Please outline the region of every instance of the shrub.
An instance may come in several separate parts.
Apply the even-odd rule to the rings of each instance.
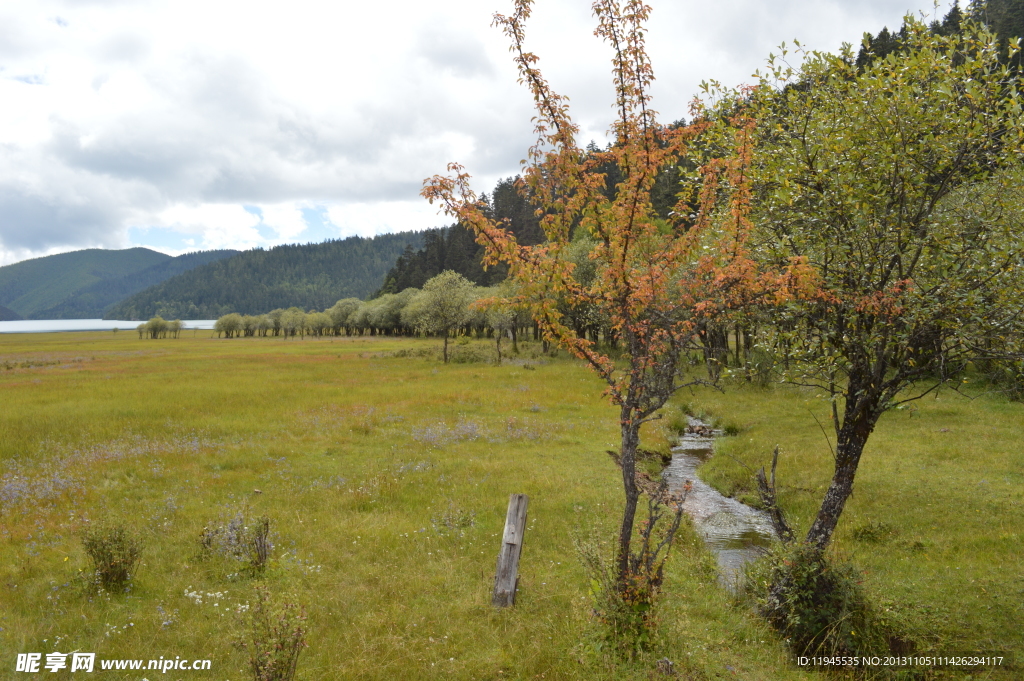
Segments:
[[[600,539],[601,535],[596,529],[587,536],[576,533],[573,538],[574,545],[588,575],[594,600],[594,614],[604,628],[603,641],[619,656],[630,660],[652,647],[657,621],[657,605],[664,576],[663,572],[673,540],[682,520],[682,502],[685,495],[670,495],[663,483],[655,489],[648,489],[648,517],[640,523],[637,546],[630,549],[628,577],[624,583],[618,577],[619,570],[608,542]]]
[[[242,509],[225,522],[221,521],[210,526],[204,527],[199,539],[201,556],[216,554],[246,562],[246,570],[257,576],[263,575],[274,548],[270,532],[270,519],[266,516],[251,519],[246,511]]]
[[[796,655],[838,656],[878,655],[878,651],[889,650],[891,640],[896,640],[885,621],[877,616],[860,583],[857,572],[851,564],[831,561],[812,545],[798,543],[777,547],[751,569],[746,582],[759,611],[775,629],[788,639]]]
[[[455,347],[450,350],[450,362],[458,364],[485,363],[490,363],[494,361],[494,355],[489,348],[485,348],[469,345],[467,338],[465,343],[460,343]]]
[[[896,528],[890,524],[883,521],[868,521],[855,526],[852,531],[852,535],[855,540],[870,543],[882,543],[893,537],[897,534]]]
[[[746,368],[748,380],[762,388],[767,388],[772,384],[776,360],[772,354],[762,348],[755,348],[752,352]]]
[[[262,575],[265,571],[273,546],[269,539],[270,529],[270,521],[267,516],[263,516],[253,522],[246,534],[244,548],[249,568],[255,575]]]
[[[987,380],[1000,391],[1004,393],[1010,401],[1019,402],[1024,401],[1024,362],[1016,361],[989,361],[981,368],[985,371]]]
[[[255,602],[240,614],[240,632],[236,640],[238,646],[248,653],[249,667],[253,681],[291,681],[295,678],[299,655],[306,645],[305,610],[298,605],[290,602],[275,604],[267,588],[263,585],[255,587]]]
[[[689,410],[689,405],[668,405],[662,409],[662,415],[666,422],[665,425],[667,429],[677,435],[682,435],[686,430],[689,425],[689,420],[687,414]]]
[[[136,572],[141,558],[142,546],[141,540],[122,525],[100,525],[85,529],[82,539],[83,546],[93,563],[96,582],[106,590],[126,588]]]
[[[475,527],[476,512],[467,510],[456,505],[454,501],[450,501],[448,507],[444,512],[432,516],[431,521],[432,527],[438,534],[463,537],[467,528]]]

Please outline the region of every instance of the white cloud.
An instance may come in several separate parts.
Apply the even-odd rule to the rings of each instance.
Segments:
[[[157,217],[157,226],[169,228],[178,233],[192,238],[203,250],[212,249],[237,248],[244,249],[256,247],[262,243],[263,239],[256,228],[261,218],[240,205],[228,204],[216,204],[188,205],[176,204],[165,209]]]
[[[377,201],[373,202],[359,202],[330,206],[326,211],[328,219],[338,230],[338,237],[360,236],[367,237],[385,233],[425,229],[444,225],[451,221],[447,217],[437,215],[437,207],[429,205],[426,201]]]
[[[423,180],[457,159],[474,174],[479,191],[489,191],[498,178],[515,174],[532,140],[531,97],[520,85],[502,33],[491,25],[493,11],[511,11],[511,0],[447,0],[442,4],[395,0],[362,4],[301,0],[287,3],[189,0],[39,0],[0,7],[0,211],[0,262],[75,248],[161,243],[161,250],[269,245],[321,234],[303,221],[303,209],[324,211],[340,236],[443,225],[448,220],[417,196]],[[655,107],[667,121],[684,116],[701,80],[712,77],[730,85],[746,82],[778,42],[798,38],[812,47],[835,50],[842,41],[858,42],[862,32],[897,26],[904,11],[932,5],[920,0],[822,0],[818,2],[731,0],[700,4],[653,0],[654,10],[647,41],[656,72]],[[608,49],[595,36],[587,0],[538,0],[526,36],[552,86],[568,95],[584,139],[603,140],[613,112]],[[263,222],[242,206],[258,207]]]
[[[302,214],[301,206],[294,203],[289,204],[262,205],[258,207],[262,214],[262,220],[263,224],[273,229],[277,233],[277,238],[284,242],[290,242],[295,240],[308,228]]]

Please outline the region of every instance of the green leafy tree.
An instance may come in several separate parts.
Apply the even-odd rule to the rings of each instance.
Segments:
[[[884,411],[921,396],[960,374],[971,359],[1012,353],[1020,337],[1024,253],[1020,164],[1024,123],[1016,81],[1001,59],[996,41],[983,27],[967,23],[958,34],[938,35],[908,15],[902,34],[902,50],[858,67],[848,46],[840,55],[810,53],[796,72],[775,59],[752,99],[759,123],[752,171],[756,189],[756,248],[760,258],[775,266],[796,257],[806,258],[819,274],[819,290],[769,311],[773,325],[762,341],[786,361],[784,380],[814,387],[830,398],[836,440],[833,477],[805,541],[822,550],[828,545],[850,494],[865,445]]]
[[[254,315],[242,315],[241,321],[242,333],[245,337],[252,337],[256,335],[259,322],[259,317]]]
[[[449,361],[448,344],[449,337],[454,330],[466,323],[470,316],[469,305],[472,301],[474,285],[462,275],[450,270],[446,270],[427,281],[422,290],[410,304],[412,308],[406,318],[417,330],[430,334],[440,333],[443,338],[443,356],[445,364]]]
[[[518,330],[529,325],[532,321],[527,307],[513,302],[517,296],[515,284],[507,280],[497,286],[478,290],[479,297],[473,304],[473,308],[484,311],[483,319],[485,324],[493,330],[496,344],[497,362],[502,361],[501,341],[507,334],[513,343],[513,353],[518,353]]]
[[[151,339],[156,339],[162,337],[168,331],[168,322],[159,316],[155,316],[146,323],[146,331]]]
[[[271,325],[272,336],[279,336],[282,332],[282,325],[281,320],[285,310],[278,308],[267,313],[267,315]]]
[[[307,325],[311,334],[318,337],[326,334],[328,330],[332,328],[332,321],[329,315],[324,312],[318,312],[312,311],[307,316]]]
[[[304,334],[305,326],[305,315],[304,311],[297,307],[291,307],[284,311],[281,316],[281,326],[283,333],[286,338],[290,336],[293,337],[298,334]]]
[[[231,338],[242,333],[243,329],[243,320],[242,316],[236,313],[230,313],[217,319],[214,325],[214,330],[218,335],[219,338],[222,333],[226,338]]]
[[[357,298],[346,298],[338,301],[330,308],[325,311],[330,315],[336,335],[339,335],[343,329],[348,332],[352,326],[349,320],[352,314],[359,308],[361,301]]]

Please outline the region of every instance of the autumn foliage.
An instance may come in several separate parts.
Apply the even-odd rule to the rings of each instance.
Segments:
[[[700,324],[731,310],[760,301],[778,301],[805,284],[800,260],[773,276],[760,271],[748,251],[750,185],[747,180],[753,122],[740,112],[734,117],[724,152],[700,166],[681,195],[696,197],[694,201],[680,200],[670,220],[659,219],[652,207],[651,192],[659,173],[679,173],[706,124],[671,127],[660,125],[651,106],[652,68],[644,47],[645,25],[651,8],[640,1],[599,0],[592,5],[598,23],[595,33],[612,48],[612,80],[616,95],[616,117],[609,130],[614,141],[604,152],[582,149],[566,98],[552,88],[537,68],[538,56],[526,50],[524,24],[531,14],[532,0],[516,0],[512,15],[495,15],[495,22],[509,38],[522,83],[531,91],[536,105],[535,128],[537,143],[529,149],[518,188],[535,203],[547,241],[536,245],[519,244],[506,225],[489,219],[464,167],[452,162],[448,174],[427,179],[422,194],[476,232],[489,264],[506,263],[517,292],[513,302],[530,310],[546,337],[588,363],[607,383],[607,395],[620,410],[622,470],[625,500],[616,561],[620,588],[631,582],[630,555],[637,506],[636,457],[640,429],[686,381],[679,371],[681,353],[693,347]],[[588,307],[600,315],[622,353],[620,361],[566,321],[566,310]],[[593,276],[582,277],[573,249],[587,239]],[[618,168],[621,180],[610,192],[600,168],[611,162]]]

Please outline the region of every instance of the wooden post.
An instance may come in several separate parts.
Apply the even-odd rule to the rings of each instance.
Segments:
[[[500,551],[497,563],[492,605],[502,607],[514,605],[516,596],[516,588],[518,580],[518,567],[526,525],[528,498],[526,494],[512,494],[510,498]]]

